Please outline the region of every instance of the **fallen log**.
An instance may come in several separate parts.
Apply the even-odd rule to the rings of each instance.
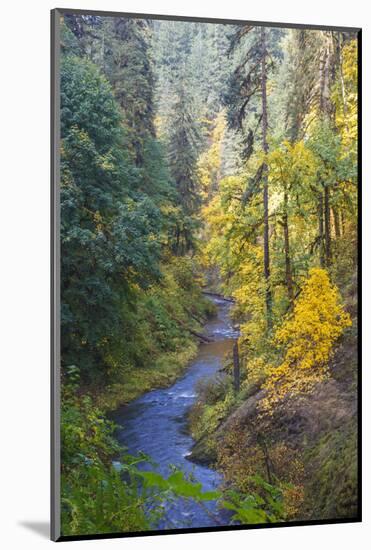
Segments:
[[[213,339],[207,336],[192,330],[193,329],[187,328],[185,327],[187,331],[191,333],[193,336],[197,337],[203,341],[208,343],[213,342]]]
[[[213,342],[213,339],[192,329],[189,327],[182,321],[174,317],[173,316],[174,321],[178,323],[181,326],[188,332],[201,340],[208,343]]]
[[[197,322],[200,324],[202,324],[204,321],[204,319],[202,319],[196,316],[196,315],[186,308],[185,309],[186,313],[191,317]]]
[[[209,296],[216,297],[228,302],[235,303],[235,299],[234,299],[230,297],[226,297],[220,294],[214,292],[206,291],[202,290],[202,294]]]

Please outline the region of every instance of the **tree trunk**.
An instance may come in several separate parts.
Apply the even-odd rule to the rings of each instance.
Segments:
[[[273,467],[269,454],[267,445],[264,436],[260,434],[258,434],[257,439],[257,441],[263,451],[265,464],[266,467],[267,477],[269,484],[273,485]]]
[[[333,127],[335,114],[334,106],[331,100],[331,88],[335,74],[335,68],[332,44],[330,37],[328,35],[321,61],[320,101],[320,110],[326,120],[332,123]],[[321,266],[324,264],[329,269],[332,260],[331,239],[330,199],[330,191],[329,186],[327,183],[324,187],[324,203],[323,207],[324,227],[324,262],[321,261]]]
[[[328,36],[320,61],[320,103],[319,105],[321,113],[324,113],[330,120],[334,114],[333,106],[331,100],[331,74],[333,67],[333,57],[331,51],[330,39]]]
[[[180,254],[180,229],[178,224],[176,227],[176,251],[175,253],[178,257]]]
[[[339,215],[340,219],[341,235],[345,235],[345,216],[343,211],[341,210],[340,209]]]
[[[338,240],[341,236],[341,229],[339,212],[337,208],[333,206],[332,210],[334,222],[334,227],[336,240],[337,238]]]
[[[290,254],[289,229],[288,224],[288,197],[286,189],[284,195],[284,202],[283,225],[284,238],[285,260],[286,283],[289,301],[292,304],[294,300],[293,282],[292,273],[291,261]]]
[[[233,350],[233,371],[234,385],[234,389],[235,393],[238,393],[240,389],[240,367],[239,356],[238,343],[238,339],[236,339],[234,343]]]
[[[325,246],[326,268],[330,267],[332,258],[331,243],[331,230],[330,215],[329,192],[329,188],[326,184],[324,194],[324,215],[325,237]]]
[[[268,332],[272,327],[272,295],[270,285],[270,269],[269,246],[269,201],[267,165],[264,162],[263,169],[263,194],[264,216],[264,272],[266,287],[266,308],[267,324]],[[262,67],[261,82],[262,106],[262,135],[263,149],[265,154],[268,153],[267,131],[268,127],[267,102],[267,85],[266,62],[267,53],[266,48],[266,31],[263,26],[261,29],[261,37],[262,59],[261,63]]]
[[[101,54],[101,61],[102,71],[105,72],[105,27],[103,23],[102,39]]]
[[[323,211],[323,195],[324,194],[320,193],[318,199],[318,234],[319,244],[320,262],[320,266],[323,267],[325,266],[324,245],[323,247],[324,241],[324,234]]]
[[[339,48],[339,71],[341,87],[341,94],[343,107],[344,125],[347,132],[348,134],[349,132],[348,117],[348,108],[346,100],[346,94],[344,77],[343,70],[343,61],[342,50],[343,44],[341,44]],[[339,41],[341,40],[341,33],[338,33]]]

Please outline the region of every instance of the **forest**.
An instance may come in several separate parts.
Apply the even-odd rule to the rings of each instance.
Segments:
[[[354,518],[358,516],[357,405],[358,94],[358,45],[356,32],[73,14],[65,13],[60,17],[61,223],[61,518],[63,535],[133,532],[158,529]],[[220,321],[227,306],[230,331],[216,372],[198,379],[186,409],[184,434],[193,443],[185,461],[159,465],[155,457],[129,439],[121,441],[114,411],[121,410],[123,427],[131,422],[127,410],[140,399],[167,394],[220,342],[217,331],[207,332]],[[156,424],[151,438],[159,444],[171,409],[163,406],[157,419],[154,408],[147,412]],[[139,415],[133,441],[150,428]],[[217,480],[213,486],[203,483],[197,472]]]

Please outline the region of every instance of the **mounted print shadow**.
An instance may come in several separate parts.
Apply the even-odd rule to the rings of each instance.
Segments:
[[[357,521],[361,519],[360,502],[358,320],[359,142],[360,29],[184,18],[57,9],[52,11],[52,178],[53,268],[52,279],[53,325],[52,350],[52,539],[61,540]]]

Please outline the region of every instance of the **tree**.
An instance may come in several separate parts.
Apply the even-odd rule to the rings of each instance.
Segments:
[[[69,53],[71,53],[71,46],[75,49],[74,53],[81,56],[85,56],[89,57],[91,61],[95,61],[97,54],[98,48],[97,44],[101,35],[103,24],[101,16],[89,15],[65,14],[63,18],[62,33],[62,44],[64,47],[69,46]],[[71,42],[71,34],[75,37],[75,41]],[[70,37],[67,43],[64,41]],[[70,30],[69,34],[66,30]]]
[[[198,143],[198,133],[194,123],[191,103],[185,92],[182,80],[178,86],[177,95],[173,107],[172,128],[169,133],[168,140],[168,157],[170,172],[175,185],[184,219],[182,226],[178,223],[175,239],[175,250],[182,255],[194,247],[193,236],[195,225],[195,216],[200,205],[199,188],[197,173]]]
[[[198,159],[198,175],[200,182],[200,192],[206,201],[218,192],[219,184],[221,179],[223,151],[223,143],[226,123],[224,110],[223,112],[222,110],[210,124],[209,139],[208,148],[201,153]]]
[[[358,87],[357,42],[353,39],[348,42],[342,33],[338,33],[338,51],[339,59],[337,77],[332,93],[332,98],[335,105],[335,120],[336,126],[342,137],[342,143],[345,149],[351,151],[354,155],[353,160],[356,161],[356,155],[358,131],[357,123],[358,101],[358,96],[357,85]]]
[[[292,32],[291,64],[289,74],[292,84],[288,95],[287,112],[287,122],[290,136],[293,140],[299,137],[313,138],[318,133],[323,132],[323,128],[328,127],[327,135],[330,144],[336,141],[339,128],[346,132],[347,126],[351,116],[346,107],[353,102],[353,121],[354,123],[354,94],[357,70],[353,71],[352,98],[349,103],[346,92],[343,70],[344,65],[343,54],[351,35],[330,31],[325,32],[301,30]],[[333,164],[332,176],[328,177],[330,166],[326,160],[325,178],[319,180],[317,202],[318,236],[321,266],[329,268],[333,261],[333,238],[331,226],[331,219],[333,215],[336,226],[335,238],[339,236],[340,228],[339,213],[333,202],[337,202],[339,182],[336,176],[336,168]],[[325,175],[322,169],[317,176]],[[353,137],[355,127],[353,123]],[[353,144],[357,142],[353,138]],[[330,136],[331,131],[334,135]]]
[[[262,386],[267,390],[268,394],[261,404],[263,410],[268,411],[281,402],[285,396],[312,391],[316,383],[323,380],[328,375],[329,361],[332,354],[334,344],[342,334],[345,328],[352,324],[349,314],[345,312],[341,303],[338,289],[331,284],[327,271],[319,268],[312,268],[302,288],[301,293],[295,303],[293,313],[287,317],[281,327],[276,330],[275,337],[276,343],[285,348],[284,357],[282,363],[269,369],[267,381]]]
[[[135,285],[148,285],[150,281],[158,278],[159,246],[153,236],[161,230],[159,211],[148,197],[138,197],[135,191],[135,169],[124,152],[126,138],[121,125],[121,117],[109,85],[92,63],[75,57],[67,57],[61,61],[61,238],[62,359],[64,364],[78,364],[85,380],[97,375],[103,365],[107,364],[107,356],[121,340],[124,320],[120,314],[122,302],[130,298],[130,289]]]
[[[292,144],[288,141],[284,141],[270,152],[268,157],[270,188],[280,196],[280,202],[278,223],[281,225],[283,233],[283,244],[285,260],[285,282],[287,289],[289,304],[293,304],[295,295],[294,264],[291,231],[290,227],[292,218],[305,215],[310,220],[313,201],[313,190],[316,197],[317,191],[316,179],[318,168],[318,159],[302,140]],[[306,237],[310,233],[307,228],[306,235],[300,235],[301,247],[297,254],[304,257],[305,246],[309,244],[314,251],[316,242],[308,243]]]
[[[268,118],[267,95],[267,74],[272,66],[272,56],[268,50],[267,37],[268,32],[265,27],[255,27],[248,25],[239,28],[232,37],[230,51],[234,52],[238,47],[243,53],[230,79],[229,91],[225,97],[225,102],[228,107],[228,117],[229,125],[245,133],[245,145],[243,153],[246,159],[251,158],[258,129],[261,129],[261,147],[265,156],[268,152]],[[268,168],[264,157],[255,175],[249,183],[248,194],[255,193],[263,186],[264,231],[264,274],[266,285],[266,315],[268,332],[272,327],[272,294],[270,276],[269,225],[269,207]],[[256,112],[255,129],[245,129],[245,120],[248,108],[258,96],[260,103],[259,115]]]
[[[115,95],[121,108],[124,121],[128,129],[128,138],[135,163],[140,166],[143,162],[143,151],[145,144],[149,139],[154,137],[154,110],[153,103],[154,79],[149,49],[150,32],[150,23],[143,19],[125,18],[115,18],[111,19],[108,36],[106,40],[105,69],[107,75],[112,84]]]

